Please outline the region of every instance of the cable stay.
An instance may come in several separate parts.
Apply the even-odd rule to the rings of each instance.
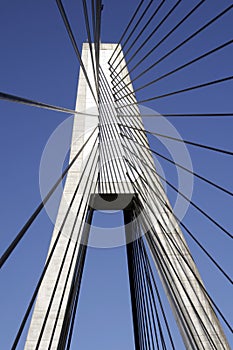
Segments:
[[[116,52],[119,47],[120,44],[124,38],[128,30],[133,22],[145,0],[141,0],[136,9],[128,24],[125,29],[121,37],[118,42],[118,43],[111,56],[108,62],[108,63],[112,65],[113,63],[114,65],[115,60],[117,59],[118,55],[116,57],[112,63],[111,63],[110,63],[114,56]]]
[[[179,142],[190,145],[202,148],[216,152],[222,153],[224,154],[233,156],[233,152],[228,150],[221,149],[206,145],[185,140],[177,138],[159,133],[149,131],[144,129],[131,126],[129,126],[125,124],[118,123],[119,126],[125,128],[141,132],[152,135],[155,135],[164,138]]]
[[[82,61],[81,55],[79,50],[75,39],[70,25],[66,14],[61,0],[56,0],[57,5],[58,7],[64,23],[68,34],[77,57],[81,67],[86,80],[91,92],[95,102],[98,105],[97,101],[88,76],[84,65]]]
[[[171,282],[175,280],[171,273],[171,269],[175,276],[179,281],[182,286],[182,282],[163,245],[159,236],[154,228],[150,218],[149,217],[147,212],[143,209],[143,216],[145,221],[149,223],[149,227],[152,229],[148,231],[148,225],[144,225],[144,232],[147,231],[146,237],[149,245],[153,252],[156,262],[160,266],[160,270],[163,274],[163,276],[166,280],[166,284],[170,285],[170,288],[178,306],[181,302],[183,305],[183,309],[181,308],[179,309],[185,319],[189,319],[186,325],[192,335],[191,334],[190,344],[197,341],[195,341],[194,333],[190,327],[190,322],[195,331],[195,335],[199,338],[199,341],[201,341],[195,325],[190,317],[190,314],[186,306],[183,302],[179,289],[177,287],[176,283]],[[168,237],[167,242],[172,250],[172,254],[176,254],[177,251],[179,256],[182,258],[191,272],[195,279],[203,290],[205,291],[203,285],[190,265],[190,261],[187,260],[186,254],[183,254],[179,247],[176,245],[172,236],[168,234],[167,229],[158,219],[159,226],[167,239]],[[184,292],[190,303],[198,319],[198,321],[205,332],[207,331],[205,324],[197,311],[195,306],[186,288],[182,287]],[[201,303],[200,303],[203,312],[212,325],[212,323],[205,309]],[[198,300],[200,302],[199,297],[191,282],[190,285]],[[208,336],[210,342],[215,349],[218,350],[214,344],[211,336]],[[181,269],[187,277],[187,272],[181,264]],[[143,207],[138,203],[139,209],[141,206],[141,212]],[[144,197],[139,189],[140,196]],[[184,311],[186,311],[186,317],[184,317]],[[153,231],[153,236],[149,233]],[[213,300],[208,295],[209,300]],[[153,210],[150,207],[150,209],[153,214]],[[153,250],[151,244],[153,241]],[[136,187],[138,192],[138,187],[134,186]],[[157,249],[159,245],[160,249]],[[140,212],[138,210],[138,215]],[[213,329],[215,333],[215,329],[213,328]]]
[[[21,336],[27,321],[30,314],[38,293],[46,272],[49,266],[55,250],[62,234],[66,222],[73,205],[79,189],[82,182],[85,171],[90,160],[91,154],[90,153],[77,185],[72,197],[69,205],[62,222],[56,238],[50,251],[44,267],[33,294],[30,301],[27,309],[25,313],[22,321],[12,346],[12,350],[16,349]],[[58,275],[59,277],[64,265],[64,259],[67,254],[72,238],[73,230],[71,234],[71,239],[69,239],[66,250],[65,251],[64,256]],[[49,349],[50,349],[57,323],[59,314],[60,314],[61,305],[59,305],[59,308],[56,321],[55,322],[52,334],[50,341]],[[69,277],[72,264],[72,262],[68,271],[63,293],[65,293],[65,289],[68,282]],[[73,255],[70,261],[73,261],[77,246],[78,239],[76,241],[76,245],[73,251]],[[48,311],[43,325],[42,326],[42,330],[45,326],[45,324],[48,317]],[[52,296],[48,310],[50,310],[54,297]],[[96,138],[93,148],[95,147],[98,138]],[[42,336],[43,332],[41,329],[41,334],[40,339]],[[57,287],[55,284],[54,293]],[[78,216],[79,210],[78,210],[76,215]],[[81,235],[79,231],[78,236]],[[86,189],[86,184],[85,187]]]
[[[121,44],[121,50],[116,57],[115,60],[119,57],[120,52],[123,52],[124,47],[125,47],[132,36],[135,32],[140,23],[150,8],[153,2],[153,0],[150,0],[143,12],[139,18],[136,23],[131,30],[124,42],[124,43]],[[118,62],[116,66],[115,65],[115,69],[119,66],[119,62],[122,62],[122,57]],[[139,31],[142,33],[143,29]],[[126,56],[126,53],[124,53],[124,56]],[[111,64],[111,68],[112,66],[114,64]]]
[[[91,33],[89,19],[87,5],[86,0],[84,0],[82,1],[83,5],[83,9],[85,21],[86,30],[88,39],[89,49],[90,50],[93,73],[96,87],[96,92],[98,95],[98,89],[97,78],[95,69],[94,56],[92,46]]]
[[[95,0],[91,0],[91,15],[92,23],[92,27],[93,39],[95,36],[95,30],[96,26],[95,21],[96,19],[95,16],[96,18],[95,14],[96,10],[94,9],[96,8],[95,4]]]
[[[226,77],[205,83],[189,87],[179,90],[170,92],[165,94],[159,95],[149,98],[135,102],[130,103],[122,105],[119,107],[116,108],[119,109],[123,107],[126,107],[139,104],[142,103],[167,97],[190,91],[198,89],[209,86],[211,86],[225,82],[230,81],[233,79],[233,76],[229,76],[227,77]]]
[[[145,249],[143,240],[141,236],[141,230],[139,221],[137,219],[137,204],[135,203],[131,213],[125,209],[124,216],[128,238],[131,237],[132,242],[126,245],[127,254],[131,299],[134,321],[134,325],[135,345],[137,349],[168,349],[165,338],[161,317],[163,318],[166,330],[168,334],[169,340],[173,350],[175,349],[174,343],[159,293],[150,265],[147,253]],[[158,299],[160,310],[156,304],[155,292]]]
[[[81,239],[80,247],[78,252],[80,255],[83,254],[82,250],[84,250],[84,254],[86,254],[86,250],[88,243],[89,234],[89,230],[91,225],[93,214],[93,209],[89,207],[89,203],[86,202],[85,207],[83,211],[82,218],[82,222],[86,221],[85,222]],[[74,249],[73,254],[67,275],[62,293],[62,298],[61,298],[56,317],[55,323],[54,323],[51,337],[49,346],[49,350],[51,349],[52,344],[57,325],[59,321],[59,317],[61,310],[62,305],[69,279],[71,275],[71,268],[73,264],[75,255],[78,247],[78,239],[76,241]],[[73,275],[73,282],[76,278],[74,285],[79,288],[76,290],[75,303],[75,310],[77,309],[77,305],[79,294],[80,287],[81,283],[81,275],[85,260],[85,255],[84,260],[80,265],[79,255],[77,261]],[[67,332],[67,310],[66,312],[66,320],[64,320],[62,330],[63,328],[63,333],[61,337],[60,336],[60,341],[67,341],[67,333],[65,337],[64,332]],[[72,335],[73,329],[73,323],[75,315],[73,314],[69,332],[68,343],[70,343]],[[77,213],[76,220],[81,208],[84,199],[82,197]],[[94,179],[96,166],[98,166],[99,158],[98,159],[95,167],[93,167],[94,173],[93,171],[92,182]],[[70,300],[67,305],[67,309],[68,311],[71,305],[71,301]],[[78,236],[80,236],[81,232],[81,226],[79,229]],[[87,185],[88,181],[85,181],[85,189],[87,189]],[[88,196],[90,195],[91,189],[88,190]],[[74,224],[72,229],[74,233]],[[96,190],[97,183],[96,182],[95,189]],[[86,211],[87,212],[86,219],[85,216]],[[89,227],[85,225],[88,223]]]
[[[233,115],[233,113],[160,113],[162,114],[156,113],[158,114],[118,114],[118,117],[121,118],[132,118],[137,119],[151,117],[155,118],[172,117],[178,118],[181,117],[186,117],[188,118],[197,117],[199,121],[199,117],[203,118],[208,117],[212,118],[221,117],[232,117]]]
[[[101,67],[100,68],[100,108],[102,113],[100,113],[100,139],[103,144],[106,142],[109,147],[109,152],[111,152],[112,156],[117,158],[116,163],[117,167],[113,162],[113,166],[108,167],[109,173],[107,172],[109,186],[113,187],[113,191],[116,192],[115,183],[110,179],[119,179],[119,172],[123,174],[124,170],[122,161],[118,160],[122,158],[122,156],[120,148],[120,144],[113,143],[109,140],[114,140],[115,136],[119,132],[119,128],[117,124],[117,113],[114,107],[114,101],[112,97],[111,90],[108,82]],[[109,164],[109,156],[105,155],[106,151],[103,146],[100,150],[103,150],[103,155],[105,164]],[[111,125],[110,128],[106,126]]]
[[[61,265],[58,272],[52,294],[49,302],[44,320],[41,328],[36,347],[36,350],[39,349],[40,344],[42,339],[45,328],[52,306],[55,295],[58,288],[59,283],[61,279],[61,275],[66,261],[69,250],[71,248],[71,242],[74,241],[75,229],[78,219],[80,211],[84,201],[83,197],[79,204],[78,208],[76,210],[76,215],[71,229],[70,238],[68,241],[62,260]],[[88,164],[89,164],[92,153],[89,154],[88,160],[82,172],[82,177],[79,181],[73,196],[72,199],[73,199],[68,208],[67,213],[63,221],[60,231],[62,232],[63,228],[76,196],[86,169]],[[77,237],[75,240],[75,246],[73,250],[72,257],[70,264],[69,271],[68,275],[66,277],[66,281],[63,290],[64,295],[70,275],[73,264],[74,258],[76,254],[78,248],[78,244],[81,234],[81,227],[80,225]],[[98,148],[95,153],[94,160],[93,158],[91,169],[92,167],[92,174],[91,174],[93,180],[98,164],[98,158],[97,156]],[[85,182],[85,189],[90,195],[92,184],[87,187],[88,181],[87,179]],[[85,209],[82,216],[82,220],[85,220],[85,215],[86,211]],[[98,138],[96,138],[93,150],[95,146]],[[87,203],[84,208],[87,209]],[[49,342],[52,342],[52,336]],[[86,245],[83,246],[86,248]],[[86,239],[84,234],[84,238]],[[82,245],[81,248],[82,250]]]
[[[233,6],[233,5],[230,5],[221,12],[216,16],[205,24],[179,44],[174,48],[168,52],[155,62],[145,71],[142,73],[144,74],[161,62],[177,50],[195,37],[211,25],[222,17],[231,10],[232,10]],[[130,75],[134,67],[130,70],[129,70],[127,74],[122,77],[122,81],[123,80],[129,75]],[[136,77],[137,79],[142,76],[140,74]],[[118,84],[114,84],[115,88]]]
[[[193,233],[187,228],[187,226],[180,222],[180,226],[181,224],[185,230],[189,235],[192,239],[206,255],[215,266],[224,276],[232,285],[233,281],[232,278],[228,275],[218,262],[214,259],[204,246],[200,243]],[[137,157],[135,153],[133,153],[139,160],[161,179],[167,183],[172,189],[178,193],[194,207],[206,217],[209,219],[209,215],[207,214],[198,206],[186,196],[172,184],[163,177],[155,170],[151,167],[145,162],[144,162],[142,158]],[[126,160],[127,164],[128,164],[138,173],[135,166],[127,159]],[[148,183],[145,179],[141,177],[141,174],[140,177],[144,182],[145,180],[148,187],[149,185],[150,189],[151,190],[155,191],[154,190]],[[177,217],[176,216],[176,220],[179,221]],[[211,218],[210,221],[212,221]]]
[[[188,14],[181,19],[168,33],[154,46],[137,64],[134,68],[133,70],[141,64],[144,60],[150,56],[152,52],[153,52],[177,29],[179,28],[179,26],[185,22],[206,0],[201,0],[192,8]],[[139,48],[132,56],[128,61],[128,63],[129,63],[149,40],[151,38],[150,34],[145,40],[144,42]]]
[[[187,67],[212,54],[217,52],[230,45],[233,43],[233,40],[229,40],[223,44],[199,56],[176,68],[165,74],[161,75],[161,76],[138,88],[134,89],[134,92],[130,92],[128,93],[124,96],[120,98],[116,99],[116,101],[122,100],[123,98],[133,94],[159,81]],[[121,91],[125,89],[129,84],[128,82],[121,90]],[[131,83],[137,79],[135,78],[131,80]],[[117,93],[116,91],[116,97],[117,95],[118,91]]]
[[[99,69],[100,65],[99,64],[100,46],[100,39],[101,21],[102,4],[102,0],[96,0],[95,13],[95,18],[94,37],[95,55],[96,70],[97,78],[97,94],[99,100]]]
[[[0,259],[0,268],[2,267],[11,254],[25,234],[36,218],[57,188],[63,179],[75,162],[91,138],[94,134],[97,128],[96,126],[90,135],[70,163],[63,172],[54,185],[51,189],[38,206],[34,212],[23,227],[19,232],[16,237],[9,246],[3,254]]]
[[[65,345],[68,341],[67,349],[69,349],[69,344],[70,344],[73,331],[74,320],[76,313],[77,306],[80,288],[86,253],[89,235],[89,232],[92,221],[93,214],[94,210],[88,207],[90,203],[86,202],[83,212],[81,220],[85,222],[82,235],[83,241],[81,241],[79,251],[79,255],[84,257],[79,258],[78,256],[74,270],[69,294],[62,326],[58,345],[58,349],[65,349]],[[74,262],[74,258],[78,247],[78,239],[76,241],[67,277],[64,286],[62,294],[64,298],[68,281],[71,275],[71,269]],[[52,336],[50,340],[50,346],[51,346],[58,322],[62,304],[63,298],[60,301],[60,302],[55,324],[54,323],[53,329]],[[80,210],[84,201],[83,197],[80,203],[75,220],[75,221],[72,227],[72,234],[75,229],[75,222],[77,221]],[[93,172],[91,175],[93,182],[95,175],[95,171],[98,166],[98,159],[96,165],[92,168]],[[88,180],[86,180],[85,185],[85,189],[88,190],[88,197],[91,192],[91,187],[87,189]],[[78,234],[80,236],[81,232],[81,228],[80,226]]]
[[[193,321],[190,317],[187,308],[182,300],[181,293],[178,289],[175,284],[175,278],[171,275],[170,270],[170,266],[174,271],[174,267],[171,266],[171,261],[167,255],[168,261],[164,259],[162,252],[158,252],[158,249],[156,248],[155,237],[157,238],[156,232],[152,229],[153,233],[149,231],[146,236],[147,243],[151,252],[152,252],[157,264],[162,272],[164,278],[166,282],[165,282],[172,292],[174,300],[177,303],[181,302],[183,307],[179,312],[182,316],[182,318],[190,319],[186,324],[189,334],[190,340],[189,338],[190,344],[194,344],[197,346],[195,335],[201,340],[199,336],[195,325]],[[189,300],[191,304],[198,319],[199,324],[204,332],[208,332],[203,321],[199,315],[191,299],[186,291],[183,292]],[[214,345],[210,335],[208,334],[209,341],[211,345],[211,348],[217,350]],[[176,272],[175,273],[175,277],[181,282]],[[169,241],[169,246],[172,247],[171,243]],[[147,218],[144,220],[146,221],[149,219]],[[205,310],[203,310],[207,317]],[[191,328],[191,324],[194,331]],[[196,295],[198,300],[197,293]],[[161,247],[161,241],[160,244]]]
[[[165,254],[169,264],[167,266],[167,261],[165,261],[162,254],[158,254],[156,246],[157,246],[156,242],[158,238],[156,234],[155,230],[151,230],[146,236],[149,247],[153,254],[163,273],[163,277],[165,278],[166,282],[173,294],[174,299],[177,304],[181,303],[184,310],[180,309],[179,313],[186,321],[186,325],[188,332],[187,336],[189,337],[189,344],[193,344],[196,349],[197,345],[197,337],[203,350],[205,349],[205,345],[202,343],[201,339],[197,330],[196,324],[194,324],[193,320],[190,316],[189,310],[185,305],[181,294],[175,285],[175,279],[178,279],[180,284],[182,284],[182,281],[179,277],[176,270],[172,264],[169,258],[164,249],[162,249],[164,254]],[[209,346],[213,349],[218,350],[211,335],[208,331],[206,327],[205,322],[200,316],[193,302],[185,288],[184,287],[183,291],[186,297],[190,303],[194,313],[198,321],[199,327],[201,327],[204,334],[206,334],[209,342]],[[174,243],[169,238],[168,243],[174,255],[177,252],[193,275],[195,279],[198,283],[203,292],[206,292],[202,284],[195,273],[190,265],[189,261],[185,258]],[[210,324],[215,335],[219,340],[222,345],[224,350],[225,348],[215,329],[211,323],[211,321],[203,305],[201,305],[202,310],[204,315],[210,322]],[[218,308],[211,297],[208,294],[207,296],[210,302],[209,305],[211,309],[213,304],[216,309]],[[201,304],[200,300],[191,283],[189,286],[193,291],[196,297],[200,304]],[[224,322],[225,322],[224,316],[221,312],[221,310],[218,310]],[[161,228],[164,234],[166,234],[166,230],[160,225]],[[187,277],[187,272],[182,266],[182,270]],[[171,278],[170,268],[175,276]],[[146,220],[150,221],[147,216]],[[161,247],[161,241],[160,244]]]
[[[137,251],[138,259],[138,265],[141,266],[141,270],[143,270],[142,281],[145,286],[144,289],[148,292],[144,294],[148,297],[150,306],[150,310],[148,311],[147,316],[149,320],[149,324],[150,322],[150,317],[152,318],[153,324],[153,331],[151,325],[150,323],[150,331],[150,332],[152,343],[153,341],[153,333],[155,333],[156,339],[156,344],[158,349],[160,348],[159,341],[160,339],[160,343],[162,347],[162,348],[167,349],[166,343],[163,331],[162,324],[159,314],[159,310],[156,304],[155,299],[154,293],[151,287],[152,283],[151,285],[150,277],[147,270],[146,271],[147,264],[146,266],[145,261],[143,255],[142,250],[140,250],[140,245],[143,241],[143,240],[140,236],[135,243],[135,247]],[[136,224],[135,226],[137,226],[135,230],[137,229],[138,231],[138,237],[140,234],[140,225],[136,217],[136,213],[133,215],[135,216]],[[156,318],[157,326],[156,326],[154,314],[155,314]],[[154,344],[153,342],[153,350],[154,348],[155,350]],[[148,301],[147,304],[148,306]]]
[[[176,8],[183,0],[177,0],[173,7],[172,7],[164,17],[153,30],[145,40],[140,46],[134,53],[132,57],[131,55],[131,58],[127,60],[127,64],[129,64],[132,60],[142,48],[150,39],[157,31],[167,19],[175,10]],[[125,69],[126,65],[125,66],[121,68],[119,72],[116,72],[119,74]],[[113,67],[116,69],[117,65],[116,67]],[[114,87],[114,84],[113,85]]]
[[[222,191],[232,196],[233,196],[233,193],[226,189],[222,187],[208,179],[202,176],[195,172],[193,172],[182,165],[177,163],[170,159],[157,152],[156,151],[141,144],[138,144],[142,147],[143,147],[148,150],[160,157],[177,166],[189,173],[200,179],[205,182]],[[124,137],[128,138],[130,140],[134,141],[133,139],[121,133],[121,136]]]
[[[78,112],[73,110],[62,107],[60,107],[32,100],[14,95],[6,93],[0,92],[0,99],[3,100],[9,101],[11,102],[23,104],[39,108],[51,110],[64,113],[73,114],[79,114]]]
[[[140,36],[141,36],[152,20],[156,15],[162,6],[165,2],[165,0],[162,0],[156,8],[151,16],[144,26],[140,31],[136,38],[135,38],[133,42],[124,54],[124,58],[122,57],[114,68],[112,64],[111,66],[114,70],[115,71],[121,63],[126,57],[128,53],[129,53],[131,49],[138,40]],[[130,33],[127,39],[122,46],[122,52],[130,37],[133,35],[139,24],[145,15],[149,8],[153,2],[153,0],[151,0],[148,4],[146,8],[133,28]],[[112,76],[112,75],[113,74],[109,75]]]
[[[169,338],[172,349],[175,350],[174,340],[173,340],[171,332],[166,315],[164,309],[162,302],[161,296],[160,296],[159,292],[155,279],[151,266],[148,256],[143,239],[138,239],[140,250],[142,253],[145,265],[146,265],[146,271],[147,281],[149,285],[150,290],[152,290],[152,281],[153,283],[158,301],[160,306],[161,311]],[[155,298],[153,298],[153,303],[155,304]],[[153,293],[152,296],[153,297]]]
[[[73,278],[69,297],[64,321],[62,325],[62,332],[60,336],[58,345],[57,349],[61,350],[66,349],[70,349],[71,342],[72,338],[75,319],[81,285],[82,278],[87,250],[87,246],[81,245],[79,251],[80,255],[75,267],[75,273]]]
[[[199,211],[212,222],[215,221],[205,212],[197,205],[188,198],[180,191],[173,185],[164,178],[159,174],[157,172],[154,168],[150,167],[144,160],[146,156],[148,157],[144,151],[142,155],[140,151],[140,158],[134,151],[130,150],[127,146],[124,146],[131,154],[139,160],[139,163],[144,165],[147,167],[146,171],[146,172],[151,173],[147,171],[148,170],[149,170],[156,174],[163,180],[172,188],[184,198]],[[208,257],[215,265],[223,275],[227,278],[230,283],[232,283],[232,280],[223,269],[216,261],[200,243],[190,231],[186,226],[184,226],[186,230],[195,242],[204,252]],[[132,167],[133,167],[136,172],[140,175],[137,170],[128,159],[125,158],[126,162]],[[163,191],[163,186],[159,183],[157,183],[161,186],[161,190]],[[151,190],[153,190],[152,187]]]
[[[185,256],[180,250],[180,248],[176,245],[172,239],[171,235],[167,234],[166,230],[162,224],[162,223],[158,221],[163,232],[169,240],[175,248],[179,255],[192,273],[201,288],[215,308],[228,328],[232,333],[232,328],[226,318],[221,311],[217,305],[206,290],[187,260]],[[152,192],[158,199],[168,210],[173,216],[177,222],[179,222],[182,227],[183,227],[183,223],[178,221],[179,220],[172,211],[172,210],[168,205],[166,202],[165,203],[161,197],[151,188]],[[130,176],[131,175],[127,172],[127,176],[130,180],[131,184],[136,188],[137,191],[144,199],[146,204],[147,201],[145,197],[144,196],[135,184],[135,183]],[[157,243],[158,245],[158,242],[163,250],[163,252],[167,257],[168,262],[170,260],[163,246],[161,246],[160,238],[159,237],[154,229],[152,229],[153,232],[157,239]],[[173,265],[171,263],[171,267],[177,278],[178,278],[176,270],[175,270]],[[144,232],[149,230],[148,229],[148,224],[146,224],[145,227]],[[155,214],[151,207],[148,207],[153,214],[154,216]],[[149,226],[149,227],[153,227],[153,225],[150,221]],[[147,215],[145,211],[145,209],[142,214]],[[147,181],[144,178],[142,179],[146,181],[146,185],[148,185]],[[189,295],[187,293],[186,296],[190,299]],[[174,225],[173,223],[173,228],[177,231]],[[186,289],[184,289],[184,290],[186,294]],[[190,301],[192,305],[192,300],[190,300]],[[149,191],[150,196],[151,198],[151,194]]]
[[[128,112],[124,112],[124,114],[122,114],[118,112],[118,117],[121,118],[132,118],[136,120],[142,118],[151,117],[155,118],[168,117],[176,117],[174,118],[181,117],[190,117],[188,118],[195,117],[209,118],[224,117],[232,117],[233,113],[162,113],[147,114],[139,113],[138,108],[135,112],[131,109],[129,115]],[[127,89],[130,93],[132,92],[126,84],[122,81],[120,81],[120,84],[124,86],[121,87],[121,91],[119,90],[117,94],[122,94],[122,89]],[[136,97],[132,94],[126,94],[128,95],[124,95],[127,100],[131,102],[136,100]],[[118,76],[115,77],[118,79]],[[116,103],[118,102],[115,99]]]

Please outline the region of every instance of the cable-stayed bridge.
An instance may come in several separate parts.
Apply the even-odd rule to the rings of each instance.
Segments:
[[[90,231],[94,212],[102,210],[123,210],[130,294],[135,349],[162,349],[177,348],[166,314],[154,274],[155,266],[187,349],[230,349],[222,327],[232,330],[230,323],[203,283],[184,238],[182,231],[194,242],[228,285],[232,282],[229,274],[210,251],[184,222],[170,204],[161,183],[168,186],[186,201],[230,242],[232,235],[219,218],[213,216],[192,199],[182,186],[177,186],[156,170],[153,157],[162,158],[183,172],[187,173],[226,196],[233,196],[230,190],[176,159],[168,157],[151,144],[154,136],[226,157],[232,156],[231,150],[188,139],[183,140],[173,134],[163,134],[160,129],[148,129],[143,122],[144,114],[149,119],[163,118],[159,113],[142,109],[141,104],[229,83],[233,79],[229,74],[199,83],[152,95],[139,95],[142,91],[164,79],[231,46],[232,39],[216,44],[207,51],[158,76],[152,75],[153,69],[202,32],[231,13],[232,5],[223,8],[174,47],[145,65],[145,61],[181,26],[204,5],[204,1],[197,2],[172,24],[164,36],[157,41],[152,41],[149,51],[144,51],[144,46],[182,5],[182,1],[174,2],[170,8],[165,2],[141,1],[136,8],[118,44],[102,44],[100,34],[103,6],[100,1],[89,4],[83,1],[83,11],[88,40],[80,50],[77,44],[67,14],[61,1],[56,2],[80,65],[76,105],[74,109],[46,103],[5,92],[1,93],[1,99],[59,112],[75,115],[74,120],[69,163],[23,227],[4,251],[1,260],[1,266],[5,266],[37,217],[47,204],[64,178],[65,183],[47,259],[12,343],[12,348],[17,348],[26,326],[29,322],[25,349],[67,349],[72,346],[73,332],[78,306],[86,254],[88,249]],[[222,123],[233,115],[229,112],[207,113],[163,113],[167,118],[205,118],[209,119],[220,118]],[[135,83],[148,72],[152,72],[142,85]],[[132,63],[140,52],[145,53],[133,66]],[[139,42],[143,32],[147,33],[143,41]],[[105,245],[97,239],[94,245]],[[137,68],[141,69],[138,75],[133,74]],[[136,51],[130,52],[138,43]]]

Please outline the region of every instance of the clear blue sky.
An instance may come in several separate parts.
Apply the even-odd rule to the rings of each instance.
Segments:
[[[74,108],[79,66],[56,5],[54,1],[2,0],[0,6],[0,78],[0,91],[68,108]],[[47,140],[58,125],[68,117],[64,114],[0,101],[0,115],[1,119],[0,140],[1,179],[0,184],[1,201],[0,240],[0,252],[4,251],[40,201],[39,180],[39,168],[41,156]],[[97,349],[133,349],[132,331],[126,263],[125,247],[110,249],[89,249],[87,258],[73,342],[82,350]],[[43,211],[0,273],[0,349],[9,349],[44,263],[53,227],[47,215]],[[232,112],[232,81],[223,84],[151,102],[145,105],[161,113],[185,113]],[[138,93],[138,100],[231,75],[233,54],[231,46],[220,52]],[[232,38],[232,11],[149,73],[135,83],[135,88],[179,65],[215,47]],[[232,149],[233,119],[177,119],[169,119],[183,138],[227,149]],[[185,223],[215,257],[228,273],[232,273],[232,247],[230,240],[218,229],[190,207],[184,219]],[[232,308],[233,294],[228,282],[224,280],[193,243],[187,238],[196,261],[209,292],[229,320],[233,321]],[[232,161],[231,157],[189,147],[189,149],[195,171],[225,187],[232,190]],[[230,0],[207,0],[192,18],[171,36],[134,74],[138,73],[230,4]],[[230,197],[196,180],[192,199],[232,232],[232,202]],[[104,1],[102,29],[102,42],[117,42],[139,1]],[[86,37],[80,0],[63,1],[80,48]],[[182,18],[197,1],[190,0],[183,3],[146,46],[135,62],[174,25]],[[96,214],[94,218],[96,224],[109,226],[110,220],[116,223],[123,219],[119,214]],[[177,172],[164,162],[160,162],[167,179],[176,183]],[[168,307],[166,306],[179,349],[184,349]],[[150,138],[151,146],[163,150],[158,140]],[[156,129],[156,122],[146,119],[147,128]],[[174,1],[166,2],[160,18]],[[140,41],[144,40],[157,20],[142,37]],[[18,348],[22,350],[26,331]],[[174,201],[174,194],[168,190],[169,197]],[[232,345],[229,332],[224,328]]]

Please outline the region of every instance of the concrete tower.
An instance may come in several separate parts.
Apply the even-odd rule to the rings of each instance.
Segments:
[[[143,124],[136,107],[130,110],[122,105],[114,103],[110,73],[112,73],[108,61],[117,45],[114,44],[100,44],[100,64],[98,105],[97,107],[81,70],[79,77],[76,110],[81,113],[74,117],[73,132],[70,153],[70,162],[85,143],[83,151],[68,173],[53,233],[48,258],[57,240],[53,254],[39,291],[25,345],[25,350],[46,349],[57,349],[61,343],[61,334],[67,326],[65,322],[69,317],[68,301],[71,296],[70,291],[77,286],[73,283],[75,273],[81,279],[82,270],[77,272],[76,258],[84,257],[93,210],[103,209],[107,210],[116,209],[130,212],[135,205],[140,207],[138,217],[145,233],[150,231],[156,245],[154,246],[151,240],[147,239],[150,250],[187,349],[212,349],[211,338],[217,349],[230,349],[224,335],[217,317],[205,292],[204,286],[181,231],[178,226],[165,193],[156,172],[149,171],[146,165],[155,170],[154,164],[146,136],[134,129],[126,130],[119,126],[119,115],[136,114],[137,118],[121,118],[120,122],[128,126],[143,128]],[[82,59],[92,86],[96,84],[93,72],[91,57],[88,44],[83,44]],[[127,228],[126,233],[128,241],[133,239],[131,230]],[[125,63],[121,52],[117,60],[122,59],[120,67],[124,67]],[[119,76],[119,80],[128,72],[126,67]],[[127,87],[132,91],[132,85]],[[138,144],[145,146],[140,148]]]

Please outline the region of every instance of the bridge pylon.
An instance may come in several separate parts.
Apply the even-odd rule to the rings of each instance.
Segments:
[[[224,334],[189,249],[177,221],[157,173],[146,135],[138,130],[144,128],[138,107],[126,107],[120,102],[115,102],[111,76],[112,71],[109,59],[117,45],[100,43],[98,82],[94,73],[88,43],[83,43],[82,59],[92,86],[97,85],[96,103],[81,70],[79,76],[76,109],[78,113],[74,118],[72,138],[70,150],[70,163],[85,144],[83,151],[73,165],[67,175],[48,254],[49,263],[37,297],[25,345],[25,350],[46,349],[64,349],[72,331],[73,314],[76,312],[91,224],[94,210],[123,210],[127,247],[127,256],[136,349],[141,349],[141,335],[143,331],[139,318],[140,310],[137,302],[135,273],[137,261],[135,252],[143,247],[140,242],[143,236],[151,254],[184,342],[187,349],[230,349]],[[125,61],[119,45],[118,50],[119,69],[125,66]],[[131,101],[137,102],[128,76],[127,89],[132,91]],[[119,75],[119,81],[127,72],[126,66]],[[130,114],[136,118],[124,118]]]

